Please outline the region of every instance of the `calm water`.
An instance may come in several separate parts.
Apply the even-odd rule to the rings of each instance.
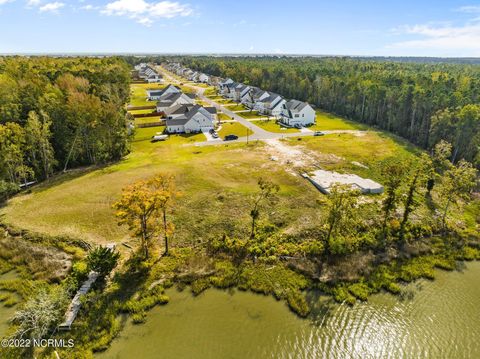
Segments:
[[[144,359],[159,358],[359,358],[480,358],[480,262],[468,263],[462,272],[439,272],[436,281],[419,281],[406,287],[406,295],[404,299],[386,294],[375,295],[366,303],[357,304],[353,307],[323,304],[317,314],[309,320],[302,320],[291,314],[284,304],[271,298],[242,292],[231,295],[223,291],[209,290],[194,299],[187,290],[181,293],[170,291],[171,303],[163,307],[157,307],[149,313],[147,323],[139,326],[129,324],[107,352],[100,354],[98,358],[140,358]]]

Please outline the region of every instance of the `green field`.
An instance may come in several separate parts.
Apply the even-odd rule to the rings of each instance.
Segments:
[[[135,124],[139,124],[150,123],[158,122],[162,120],[163,119],[159,116],[152,116],[150,117],[146,117],[136,118],[135,120]]]
[[[19,227],[49,234],[64,234],[98,243],[128,240],[128,234],[125,228],[117,225],[111,205],[120,195],[122,188],[137,180],[150,177],[159,172],[168,172],[176,175],[177,187],[184,193],[175,212],[176,233],[174,243],[197,240],[222,233],[244,236],[248,228],[250,195],[257,189],[256,181],[261,176],[273,177],[282,186],[281,200],[287,216],[294,220],[302,216],[300,203],[309,201],[309,197],[318,193],[303,180],[292,176],[263,156],[256,150],[260,145],[231,144],[224,146],[192,147],[194,141],[205,141],[204,134],[186,135],[175,135],[163,142],[150,143],[150,138],[157,132],[158,128],[137,129],[136,139],[132,144],[132,153],[119,163],[103,168],[78,170],[58,176],[35,187],[32,191],[15,197],[1,211],[5,221]]]
[[[256,111],[248,111],[250,112],[246,112],[236,113],[240,116],[246,119],[268,119],[268,117],[260,114]]]
[[[316,110],[316,122],[314,125],[309,127],[309,129],[314,130],[349,130],[366,129],[367,126],[344,119],[333,114],[328,113]]]
[[[130,101],[129,105],[134,106],[148,106],[155,105],[155,102],[146,100],[147,94],[146,90],[151,89],[161,89],[165,87],[165,85],[159,84],[130,84]]]
[[[302,137],[300,142],[295,138],[284,140],[286,143],[297,146],[303,146],[314,153],[318,155],[318,163],[322,168],[343,172],[349,172],[356,173],[365,177],[370,177],[374,179],[381,180],[381,176],[378,172],[378,163],[388,157],[412,156],[420,152],[417,148],[405,141],[399,140],[388,134],[374,131],[366,131],[353,134],[348,133],[338,134],[332,134],[318,137],[310,136]],[[364,168],[351,162],[357,162],[369,168]]]
[[[237,104],[233,106],[227,106],[227,109],[231,111],[243,111],[248,110],[244,105],[240,104]]]
[[[274,120],[260,120],[256,121],[250,121],[254,124],[268,131],[278,133],[295,133],[299,132],[299,130],[295,128],[288,128],[281,126]]]
[[[251,129],[247,129],[246,127],[241,124],[237,122],[229,122],[227,123],[223,123],[221,128],[220,131],[217,131],[220,137],[222,138],[228,135],[232,134],[241,137],[247,136],[247,131],[249,136],[253,134],[253,131]]]
[[[222,112],[220,113],[218,113],[217,116],[220,122],[221,121],[227,121],[232,120],[232,118],[224,113]]]

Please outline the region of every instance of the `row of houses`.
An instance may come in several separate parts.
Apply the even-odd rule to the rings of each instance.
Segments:
[[[203,83],[208,84],[214,86],[218,85],[223,79],[219,77],[214,76],[204,73],[192,70],[192,69],[184,67],[178,63],[169,63],[166,67],[172,72],[179,76],[191,81],[198,83]]]
[[[288,100],[284,98],[280,95],[270,91],[266,91],[256,87],[236,82],[230,78],[224,79],[203,74],[208,78],[207,83],[216,87],[221,95],[226,98],[242,104],[249,109],[256,111],[260,114],[274,117],[285,125],[292,127],[302,127],[311,125],[315,123],[316,115],[315,110],[308,103],[292,99]],[[172,63],[167,65],[168,70],[175,72],[178,75],[190,79],[186,74],[192,73],[199,74],[190,69],[182,67],[179,63]]]
[[[156,108],[158,113],[163,113],[166,120],[166,131],[169,133],[190,133],[207,132],[214,128],[217,121],[217,112],[215,107],[204,107],[195,103],[195,96],[191,94],[186,94],[178,87],[170,84],[162,90],[147,90],[147,96],[150,101],[157,101]]]
[[[142,63],[135,66],[135,71],[139,72],[138,73],[138,77],[148,82],[149,83],[159,83],[163,82],[163,79],[161,75],[150,65],[145,63]]]

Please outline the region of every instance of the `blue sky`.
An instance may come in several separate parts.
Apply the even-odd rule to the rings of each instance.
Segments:
[[[293,1],[243,0],[230,1],[204,0],[104,0],[0,0],[0,53],[59,52],[107,52],[192,53],[258,53],[299,54],[425,56],[480,56],[480,1],[427,1],[417,0],[387,1],[297,0]]]

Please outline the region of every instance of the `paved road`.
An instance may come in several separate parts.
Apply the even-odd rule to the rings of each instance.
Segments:
[[[278,133],[270,132],[254,124],[230,110],[228,108],[209,98],[204,96],[205,88],[202,87],[184,83],[184,86],[192,88],[196,93],[199,99],[220,110],[228,116],[232,118],[246,127],[251,129],[254,133],[249,136],[240,137],[236,140],[228,141],[213,141],[197,142],[195,146],[204,146],[225,144],[260,140],[279,139],[295,137],[313,136],[314,132],[310,130],[306,131],[291,133]],[[165,78],[169,81],[176,84],[181,84],[178,80],[169,74],[166,70],[159,66],[157,70],[160,70]],[[352,130],[334,130],[330,131],[321,131],[326,134],[343,133],[355,133],[364,132],[366,131]]]

